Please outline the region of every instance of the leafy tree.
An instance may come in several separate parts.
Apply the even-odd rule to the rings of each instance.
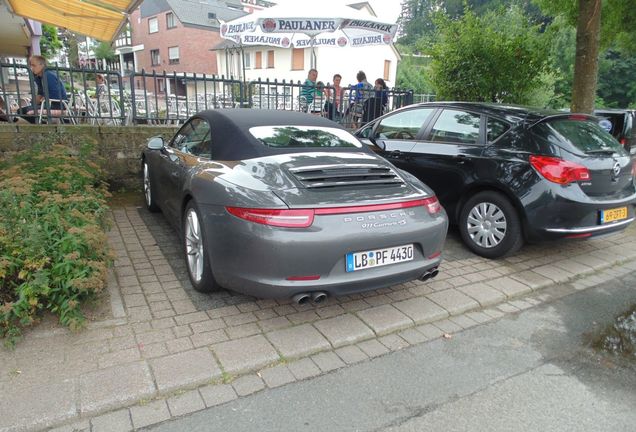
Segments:
[[[576,56],[571,108],[574,111],[592,112],[594,105],[598,75],[598,62],[600,49],[609,47],[615,44],[627,52],[636,52],[636,28],[633,24],[636,20],[636,10],[631,3],[623,0],[563,0],[558,2],[551,0],[533,0],[544,12],[553,16],[563,16],[572,25],[577,24]]]
[[[520,7],[514,6],[505,10],[491,11],[480,17],[469,9],[460,20],[452,20],[447,16],[438,17],[436,21],[438,31],[436,39],[432,47],[431,80],[439,98],[472,101],[480,101],[526,103],[530,102],[532,91],[547,85],[552,81],[548,76],[549,69],[545,52],[547,48],[543,37],[538,26],[531,25]]]
[[[106,42],[100,42],[94,49],[95,57],[100,60],[112,61],[116,59],[116,55],[111,46],[111,45]]]
[[[57,28],[51,25],[43,24],[42,27],[42,35],[40,39],[40,47],[41,55],[47,59],[52,59],[59,51],[63,45],[58,36]]]
[[[430,57],[418,55],[417,54],[405,52],[408,49],[401,49],[402,59],[398,66],[396,83],[398,87],[411,89],[418,94],[430,94],[434,92],[429,80],[430,72]]]
[[[636,107],[636,58],[614,50],[608,50],[601,58],[599,66],[599,76],[597,94],[602,101],[602,106],[616,108]]]
[[[417,41],[423,36],[430,37],[435,33],[435,25],[433,21],[433,17],[438,11],[442,10],[443,0],[405,0],[408,10],[407,16],[401,16],[400,19],[404,29],[405,35],[398,41],[403,45],[414,46]]]
[[[436,31],[434,16],[442,12],[451,19],[460,19],[468,10],[472,10],[476,15],[481,16],[489,12],[509,7],[513,5],[521,7],[532,22],[539,23],[545,20],[539,8],[530,0],[476,0],[402,0],[408,11],[407,16],[400,17],[405,35],[398,41],[403,45],[414,46],[421,37],[431,37]]]
[[[573,77],[574,73],[574,64],[576,41],[576,29],[572,26],[562,17],[556,17],[546,30],[546,36],[550,41],[547,53],[551,67],[555,74],[554,91],[553,97],[546,105],[553,108],[562,108],[569,107],[571,103]]]

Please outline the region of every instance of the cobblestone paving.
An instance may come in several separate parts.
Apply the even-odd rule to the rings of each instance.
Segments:
[[[518,255],[493,262],[474,256],[461,245],[455,233],[450,233],[439,277],[425,282],[416,281],[362,294],[329,299],[321,305],[297,305],[288,300],[258,300],[228,292],[202,295],[193,290],[188,281],[176,235],[163,217],[132,206],[114,210],[109,240],[116,254],[114,273],[109,286],[115,319],[92,323],[89,328],[75,334],[61,327],[33,328],[14,351],[0,350],[0,431],[38,430],[65,423],[61,430],[105,430],[116,424],[118,430],[131,430],[231,400],[238,397],[300,380],[487,322],[585,287],[626,274],[636,269],[636,227],[632,226],[625,233],[586,241],[560,242],[526,246]]]
[[[185,261],[184,253],[177,233],[161,213],[151,213],[143,207],[137,207],[135,209],[170,266],[176,277],[188,295],[190,299],[198,310],[205,310],[255,301],[255,298],[225,290],[207,294],[196,292],[189,281]],[[448,236],[448,240],[444,250],[444,260],[448,262],[477,257],[462,245],[457,231],[451,231]],[[131,224],[136,217],[128,211]]]

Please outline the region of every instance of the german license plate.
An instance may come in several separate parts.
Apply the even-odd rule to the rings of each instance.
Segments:
[[[603,224],[624,219],[628,218],[627,217],[627,207],[623,207],[619,208],[600,210],[600,223]]]
[[[413,260],[414,254],[413,243],[408,245],[372,250],[361,252],[351,252],[346,255],[346,271],[350,272],[408,261]]]

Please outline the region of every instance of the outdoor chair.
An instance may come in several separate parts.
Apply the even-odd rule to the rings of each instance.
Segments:
[[[49,103],[59,103],[62,108],[54,109],[45,107],[46,100],[42,100],[38,114],[38,123],[45,123],[50,121],[52,123],[60,123],[60,122],[76,124],[75,115],[67,100],[53,99],[49,99]]]

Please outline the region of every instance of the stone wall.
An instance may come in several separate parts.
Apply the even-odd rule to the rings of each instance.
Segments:
[[[96,160],[106,171],[107,178],[112,190],[127,189],[140,189],[140,155],[149,137],[160,135],[167,139],[173,136],[177,129],[177,126],[148,126],[144,125],[126,126],[66,125],[32,125],[0,123],[0,158],[7,154],[39,144],[49,144],[60,143],[76,148],[85,144],[90,144],[95,148]]]

